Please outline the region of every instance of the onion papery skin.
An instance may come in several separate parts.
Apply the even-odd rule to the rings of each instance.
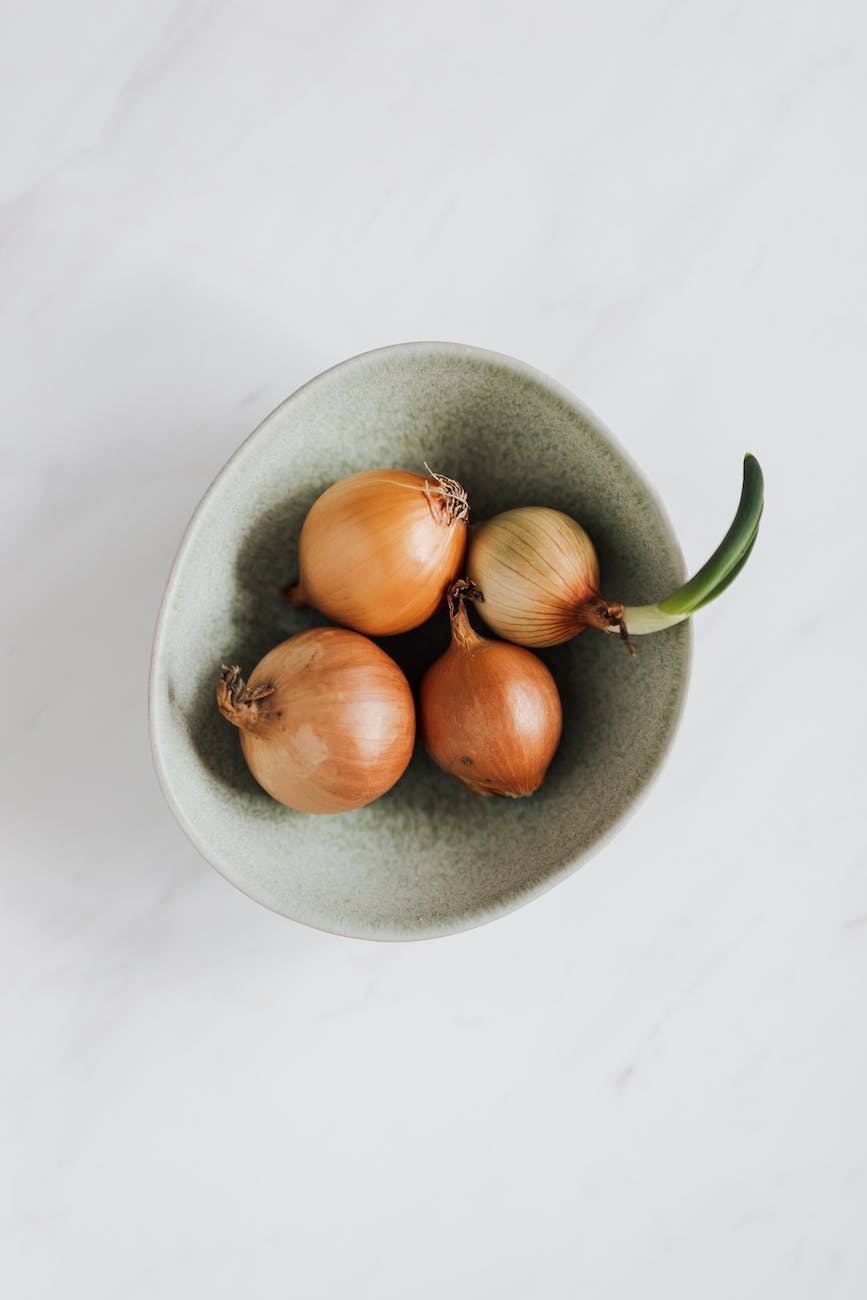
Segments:
[[[452,501],[434,476],[427,477],[401,470],[369,470],[351,476],[329,487],[311,507],[301,531],[299,547],[299,584],[288,594],[291,603],[312,605],[334,621],[368,635],[387,636],[411,630],[427,620],[442,604],[446,590],[463,566],[467,536],[466,499],[462,489],[464,518],[455,514]]]
[[[340,628],[317,628],[302,633],[276,646],[258,664],[245,685],[236,669],[224,669],[217,693],[220,711],[240,729],[242,752],[253,776],[272,797],[296,811],[321,814],[345,812],[370,803],[395,785],[410,761],[415,737],[415,713],[411,689],[401,669],[382,649],[358,633]]]
[[[529,507],[506,511],[474,529],[468,546],[467,565],[469,578],[480,588],[485,599],[476,607],[486,623],[501,636],[517,644],[530,647],[551,646],[566,641],[589,625],[598,625],[592,609],[599,603],[599,565],[592,542],[582,527],[567,514],[543,507]]]
[[[466,624],[469,635],[459,641],[456,637],[447,651],[432,665],[422,680],[419,701],[420,732],[430,757],[443,771],[457,779],[475,793],[519,797],[532,794],[542,783],[562,733],[562,710],[558,691],[550,671],[534,654],[518,646],[477,636]]]

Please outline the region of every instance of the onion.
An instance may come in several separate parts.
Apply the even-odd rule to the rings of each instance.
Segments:
[[[217,704],[224,716],[240,729],[242,751],[253,776],[273,798],[300,812],[339,813],[371,803],[395,784],[411,759],[415,732],[415,715],[411,691],[402,670],[384,651],[360,634],[340,628],[320,628],[306,631],[278,645],[263,658],[245,684],[238,667],[224,667],[217,689]]]
[[[570,639],[587,626],[623,628],[623,606],[605,602],[599,594],[599,567],[594,547],[584,529],[570,517],[558,511],[540,506],[509,510],[484,523],[473,536],[467,563],[469,577],[485,594],[481,616],[501,636],[522,646],[551,646]]]
[[[552,675],[538,657],[518,646],[480,637],[470,626],[464,603],[466,598],[478,599],[481,593],[470,583],[460,580],[449,589],[448,599],[452,636],[450,648],[426,672],[420,687],[419,713],[422,737],[433,762],[476,793],[517,797],[532,794],[541,784],[561,736],[562,712],[559,695]]]
[[[628,608],[601,598],[598,560],[592,543],[579,523],[559,511],[533,507],[509,510],[482,524],[471,537],[467,559],[468,576],[483,591],[482,616],[494,632],[520,645],[539,647],[562,643],[589,626],[620,634],[632,652],[629,635],[657,632],[678,623],[718,596],[740,572],[754,545],[763,508],[763,476],[757,460],[749,453],[745,458],[741,498],[735,518],[720,546],[694,577],[658,603]]]
[[[457,482],[428,470],[429,478],[402,470],[361,471],[331,486],[313,504],[303,524],[299,546],[299,582],[285,592],[292,605],[310,604],[335,621],[369,635],[389,635],[407,631],[426,621],[442,603],[447,588],[462,568],[465,553],[468,510],[466,494]]]

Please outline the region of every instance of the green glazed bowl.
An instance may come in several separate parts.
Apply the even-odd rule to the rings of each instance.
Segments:
[[[582,523],[597,546],[604,596],[630,604],[653,602],[674,589],[686,575],[676,539],[654,495],[596,417],[563,388],[532,368],[509,357],[453,343],[407,343],[351,358],[310,381],[279,406],[242,445],[205,494],[185,533],[169,578],[156,629],[150,679],[151,742],[160,785],[177,820],[201,855],[245,894],[286,917],[341,935],[391,941],[442,936],[498,918],[566,878],[611,836],[658,770],[679,719],[687,682],[690,650],[689,623],[641,640],[632,659],[618,638],[590,631],[542,654],[561,688],[564,737],[541,790],[528,799],[478,798],[436,769],[419,745],[405,776],[380,801],[336,817],[299,814],[272,801],[253,780],[242,758],[237,731],[217,711],[214,692],[222,663],[239,664],[246,675],[272,645],[324,620],[312,611],[292,611],[281,601],[280,587],[295,576],[298,534],[308,508],[328,484],[361,469],[392,466],[422,472],[424,462],[465,485],[476,521],[510,507],[542,504],[570,513]],[[406,670],[412,686],[449,641],[445,612],[419,631],[379,641]]]

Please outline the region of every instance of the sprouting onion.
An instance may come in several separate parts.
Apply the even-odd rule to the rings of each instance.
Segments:
[[[477,609],[490,627],[502,637],[523,646],[540,647],[562,643],[588,627],[618,633],[632,651],[630,636],[657,632],[681,622],[725,590],[744,566],[755,542],[763,505],[763,475],[755,456],[746,455],[741,499],[735,518],[719,547],[693,578],[656,604],[630,607],[601,598],[598,560],[591,540],[578,522],[561,512],[543,507],[527,507],[509,510],[482,524],[471,537],[467,557],[468,576],[485,595]]]

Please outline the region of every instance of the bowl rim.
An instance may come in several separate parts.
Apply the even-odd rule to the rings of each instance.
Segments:
[[[274,908],[250,894],[224,871],[210,846],[206,846],[173,792],[157,731],[155,701],[163,640],[171,599],[200,518],[219,482],[246,456],[263,427],[288,404],[328,380],[338,371],[350,370],[385,356],[447,356],[483,362],[503,368],[542,387],[566,406],[578,412],[612,447],[633,473],[656,508],[667,540],[685,574],[684,558],[676,534],[656,488],[600,418],[567,387],[534,366],[506,353],[452,341],[416,340],[376,347],[353,355],[324,369],[292,391],[263,417],[219,469],[202,494],[182,534],[164,586],[150,647],[147,696],[149,746],[155,775],[165,801],[188,841],[200,857],[243,896],[280,916],[330,935],[371,941],[402,942],[439,938],[475,929],[507,915],[548,892],[601,852],[640,808],[662,770],[682,720],[692,669],[693,632],[690,619],[683,626],[684,652],[682,688],[655,763],[634,791],[622,812],[579,857],[567,860],[543,879],[514,892],[500,902],[415,931],[355,928],[333,928]]]

